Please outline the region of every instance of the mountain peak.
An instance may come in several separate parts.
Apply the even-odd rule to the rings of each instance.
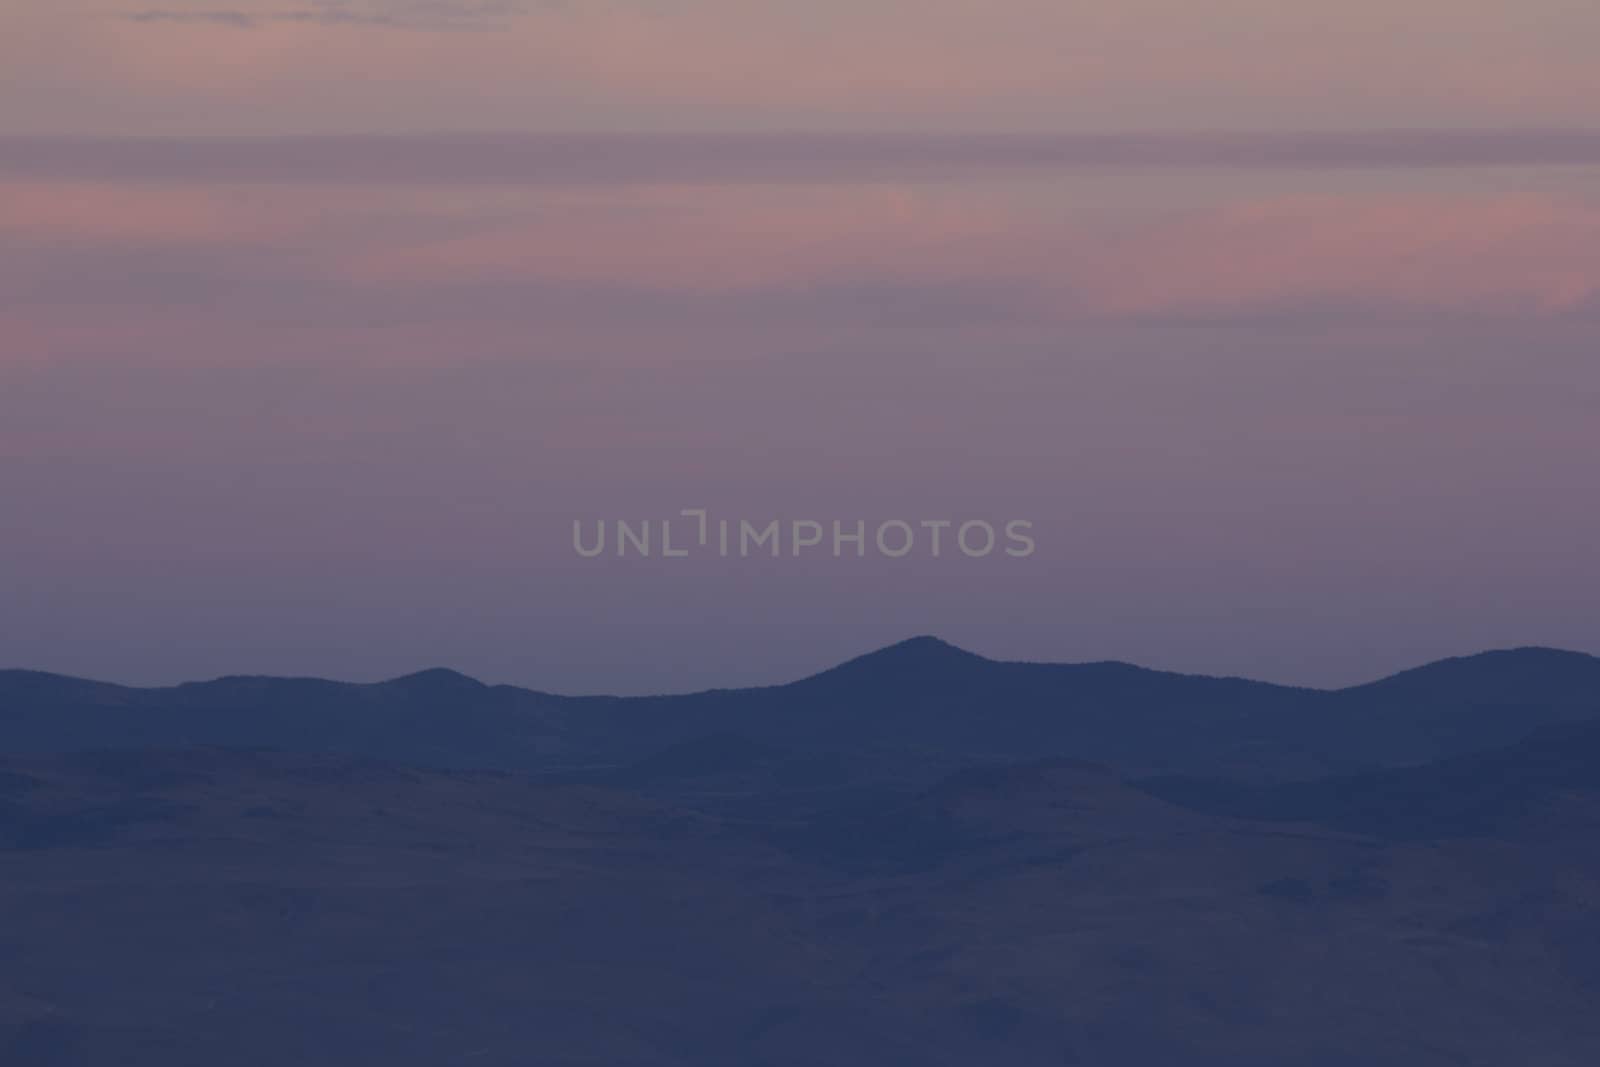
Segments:
[[[987,659],[930,635],[913,637],[857,657],[798,684],[805,684],[822,680],[836,684],[846,682],[878,685],[889,679],[920,679],[925,681],[934,676],[946,676],[953,669],[991,663]]]
[[[933,635],[917,635],[884,648],[879,652],[903,652],[949,654],[964,656],[973,656],[977,655]]]
[[[475,691],[487,688],[483,683],[464,674],[447,668],[433,668],[420,671],[390,680],[382,684],[408,690],[439,693],[454,691]]]
[[[957,661],[985,661],[984,658],[932,635],[918,635],[866,654],[848,662],[842,666],[867,663],[892,663],[902,666],[912,666]]]

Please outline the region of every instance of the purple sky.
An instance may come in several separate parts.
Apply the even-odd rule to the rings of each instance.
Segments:
[[[1540,643],[1600,652],[1600,473],[1600,78],[1591,59],[1600,9],[1572,4],[1365,0],[1318,13],[1264,0],[1140,0],[1095,13],[1037,0],[777,4],[728,2],[83,4],[72,1],[0,13],[0,165],[0,663],[148,683],[246,671],[379,678],[434,664],[551,690],[632,692],[783,680],[901,637],[930,632],[999,658],[1129,659],[1155,666],[1332,685],[1483,647]],[[570,544],[573,519],[659,519],[696,505],[736,518],[1033,520],[1032,558],[579,560]]]

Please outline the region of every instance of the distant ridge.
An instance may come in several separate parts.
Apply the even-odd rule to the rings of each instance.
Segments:
[[[625,766],[701,738],[730,735],[778,752],[846,753],[942,770],[965,762],[1059,757],[1107,763],[1138,774],[1196,774],[1270,780],[1346,773],[1435,760],[1516,742],[1540,728],[1600,718],[1600,657],[1545,648],[1510,649],[1444,660],[1359,686],[1322,690],[1152,670],[1124,663],[1023,663],[992,660],[924,634],[784,685],[654,697],[563,697],[510,686],[491,686],[453,670],[434,668],[371,684],[242,675],[163,688],[132,688],[30,671],[0,671],[0,751],[42,752],[213,745],[324,752],[432,766],[547,772],[598,765]]]
[[[1444,686],[1489,685],[1503,688],[1509,685],[1538,684],[1554,673],[1576,672],[1580,674],[1600,667],[1600,658],[1584,653],[1537,646],[1524,646],[1517,648],[1494,650],[1440,660],[1371,682],[1345,687],[1339,691],[1352,692],[1380,690],[1437,691]]]
[[[914,636],[858,655],[837,665],[799,679],[762,686],[607,699],[671,699],[713,692],[737,692],[793,686],[854,671],[892,667],[938,667],[950,665],[1087,669],[1134,672],[1172,677],[1238,682],[1306,692],[1345,693],[1391,687],[1422,686],[1448,678],[1464,681],[1506,677],[1508,671],[1524,677],[1541,670],[1600,668],[1600,656],[1545,646],[1520,646],[1482,651],[1433,661],[1367,682],[1329,688],[1259,681],[1243,676],[1185,672],[1148,667],[1122,660],[1012,660],[987,657],[930,634]],[[407,688],[433,685],[490,688],[490,684],[451,668],[433,667],[374,682],[353,682],[308,676],[239,674],[179,683],[175,686],[138,686],[24,668],[0,668],[0,685],[81,686],[148,692],[192,686],[262,682],[311,683],[360,687],[389,686]],[[544,691],[511,685],[494,687],[551,695]],[[600,694],[570,694],[565,699],[596,699]]]

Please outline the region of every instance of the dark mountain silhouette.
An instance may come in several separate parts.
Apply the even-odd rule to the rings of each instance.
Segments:
[[[97,748],[220,745],[336,753],[441,767],[557,772],[628,765],[697,739],[729,735],[791,754],[843,753],[902,769],[920,765],[925,776],[969,763],[1058,755],[1107,762],[1136,773],[1287,779],[1417,763],[1509,743],[1543,727],[1600,716],[1600,658],[1545,649],[1524,649],[1444,661],[1365,686],[1325,691],[1155,671],[1120,663],[1046,664],[998,662],[923,636],[787,685],[648,698],[565,697],[506,686],[488,686],[451,671],[435,670],[373,685],[294,679],[232,677],[162,689],[134,689],[26,672],[0,672],[0,750],[45,753]]]
[[[884,1065],[1307,1067],[1586,1067],[1600,1059],[1600,851],[1600,660],[1532,648],[1446,661],[1350,690],[1318,691],[1101,664],[1003,664],[921,637],[785,686],[638,699],[558,697],[432,670],[372,685],[248,676],[144,690],[19,671],[0,681],[0,1062],[24,1067],[393,1064],[556,1064],[625,1067]]]

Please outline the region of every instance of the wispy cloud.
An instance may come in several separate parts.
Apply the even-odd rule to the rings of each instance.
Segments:
[[[556,322],[573,329],[776,328],[798,331],[875,327],[1061,329],[1112,323],[1294,326],[1469,321],[1595,323],[1600,312],[1600,209],[1586,197],[1540,193],[1380,193],[1372,189],[1249,198],[1109,221],[1093,213],[1062,218],[993,199],[991,190],[738,188],[553,190],[465,198],[448,207],[428,188],[378,194],[364,187],[240,190],[199,186],[66,186],[0,186],[0,314],[31,326],[65,317],[71,325],[161,321],[180,332],[201,321],[247,333],[270,323],[309,329],[357,329],[372,323],[498,329],[496,344],[512,344]]]
[[[191,11],[157,10],[118,13],[117,17],[126,21],[144,24],[172,23],[221,25],[242,28],[247,28],[257,25],[260,20],[259,14],[240,11],[221,10]]]
[[[328,26],[370,26],[403,29],[451,30],[493,28],[523,12],[525,6],[515,0],[388,0],[384,2],[356,2],[352,0],[312,0],[300,7],[158,8],[119,12],[116,17],[129,22],[147,25],[172,24],[200,24],[248,29],[272,24],[304,24]]]
[[[1419,130],[1364,133],[1299,133],[1059,136],[848,134],[381,136],[252,138],[100,138],[0,137],[0,178],[177,183],[602,186],[606,185],[946,181],[1012,174],[1117,170],[1182,173],[1197,170],[1250,171],[1407,170],[1600,165],[1600,130],[1440,131]]]

